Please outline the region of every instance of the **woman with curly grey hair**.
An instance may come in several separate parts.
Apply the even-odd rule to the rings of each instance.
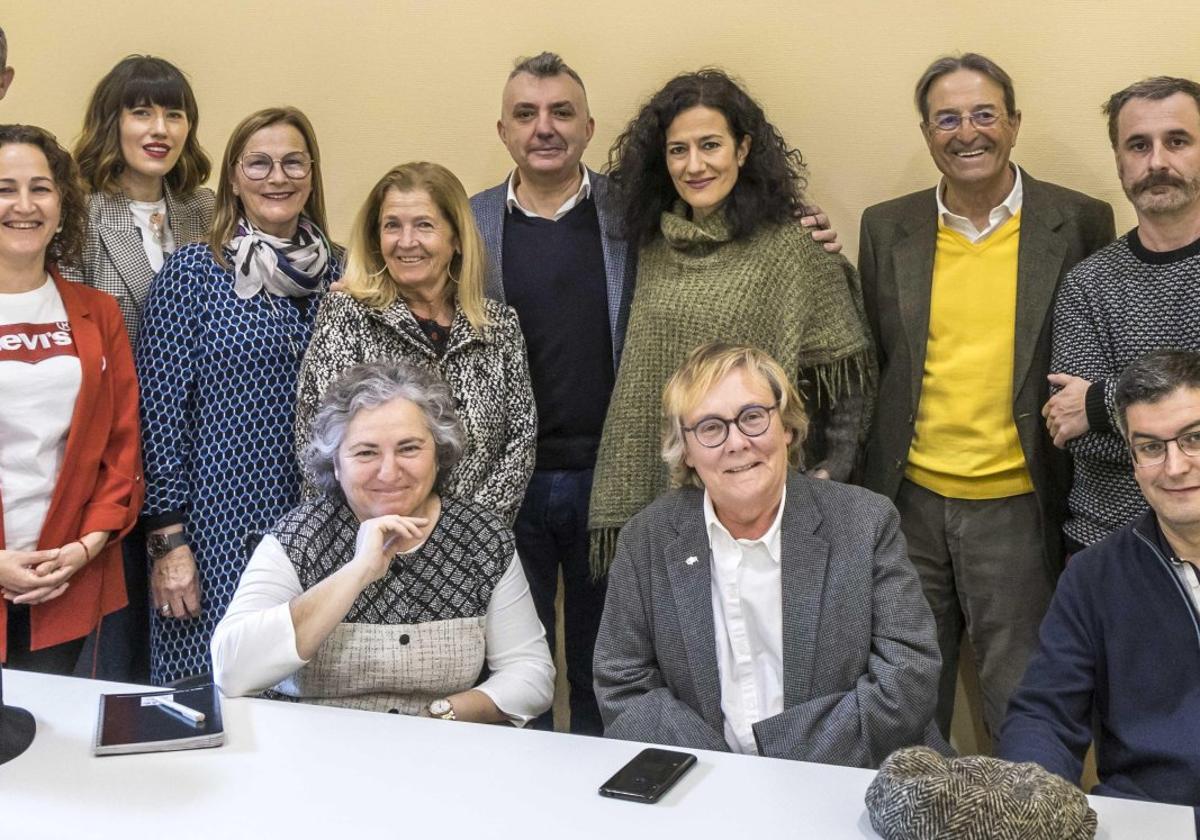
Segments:
[[[500,516],[475,503],[440,493],[441,480],[461,458],[466,440],[449,387],[434,374],[404,362],[381,362],[351,367],[330,386],[315,416],[304,460],[321,496],[284,515],[254,551],[227,612],[214,633],[212,651],[216,681],[229,697],[253,693],[317,703],[458,720],[523,724],[550,707],[555,672],[509,529]],[[490,676],[477,683],[485,663]]]
[[[799,151],[789,147],[755,100],[722,70],[705,69],[673,78],[645,104],[611,148],[608,180],[625,236],[639,246],[638,271],[625,345],[599,448],[589,516],[593,571],[603,573],[611,559],[620,527],[667,487],[667,476],[659,457],[658,397],[672,370],[699,344],[718,339],[760,347],[778,359],[801,392],[813,423],[804,454],[813,477],[848,479],[864,429],[863,396],[873,377],[856,273],[844,258],[825,252],[793,218],[801,204],[806,171]]]

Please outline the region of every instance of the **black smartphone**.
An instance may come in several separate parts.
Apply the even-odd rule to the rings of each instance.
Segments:
[[[655,803],[697,762],[696,755],[654,748],[646,748],[623,767],[599,788],[599,793],[604,796],[646,803]]]

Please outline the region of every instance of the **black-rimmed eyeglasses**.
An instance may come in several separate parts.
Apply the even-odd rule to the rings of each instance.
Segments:
[[[969,120],[975,128],[985,128],[990,127],[997,123],[1001,117],[999,113],[991,109],[982,108],[964,115],[952,113],[942,113],[935,116],[927,123],[936,130],[947,133],[957,131],[965,120]]]
[[[682,426],[683,432],[692,432],[698,443],[707,448],[714,448],[720,446],[727,440],[730,426],[736,424],[741,433],[748,437],[757,437],[766,432],[770,425],[771,412],[779,407],[777,403],[770,406],[750,405],[743,408],[735,418],[729,419],[716,416],[709,416],[702,419],[693,426]]]
[[[287,178],[297,180],[305,178],[310,172],[315,161],[305,153],[295,153],[286,155],[281,159],[275,159],[265,153],[250,153],[242,156],[239,160],[241,170],[248,179],[258,181],[267,179],[277,162],[280,166],[281,170]]]
[[[1134,464],[1138,467],[1148,467],[1162,464],[1166,459],[1170,442],[1174,442],[1183,454],[1190,457],[1200,456],[1200,430],[1190,430],[1172,438],[1163,440],[1155,439],[1141,440],[1129,446]]]

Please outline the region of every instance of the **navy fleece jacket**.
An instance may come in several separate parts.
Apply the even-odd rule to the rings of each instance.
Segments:
[[[1040,629],[1040,644],[1010,705],[996,754],[1009,761],[1033,761],[1078,785],[1084,756],[1093,736],[1094,712],[1099,783],[1092,793],[1194,806],[1200,832],[1200,677],[1200,615],[1172,565],[1172,552],[1151,512],[1071,558]]]

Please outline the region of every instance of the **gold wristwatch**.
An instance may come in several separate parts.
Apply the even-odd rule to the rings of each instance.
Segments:
[[[428,706],[428,711],[431,717],[452,721],[457,720],[453,706],[448,699],[443,698],[432,701]]]

